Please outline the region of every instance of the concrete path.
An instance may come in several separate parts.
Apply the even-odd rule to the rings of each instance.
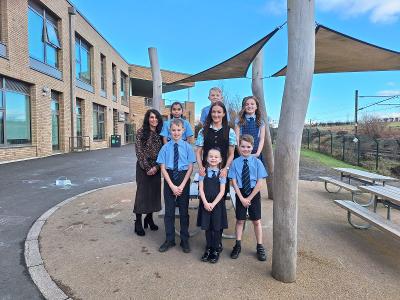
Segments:
[[[40,252],[46,269],[55,282],[67,296],[76,299],[208,299],[212,298],[233,299],[247,298],[308,299],[399,299],[400,257],[398,253],[400,242],[373,228],[367,231],[354,230],[347,222],[346,213],[331,201],[336,198],[349,198],[348,192],[332,195],[325,192],[322,183],[300,181],[299,222],[298,278],[296,283],[284,284],[276,281],[271,277],[272,221],[272,202],[262,197],[264,242],[268,250],[268,262],[258,262],[255,257],[255,243],[252,226],[248,223],[243,242],[243,250],[238,260],[231,260],[229,256],[233,240],[223,240],[224,250],[218,263],[214,265],[199,260],[204,248],[204,234],[200,233],[191,239],[192,253],[184,254],[178,246],[165,253],[158,253],[158,247],[164,240],[164,227],[161,220],[155,218],[161,229],[155,232],[146,231],[146,236],[139,237],[133,233],[132,212],[135,187],[133,183],[104,189],[78,197],[53,213],[47,220],[40,233]],[[225,232],[232,233],[234,221],[233,210],[228,210],[230,228]],[[195,221],[196,210],[190,210],[191,224]],[[400,223],[400,214],[395,214],[394,221]]]

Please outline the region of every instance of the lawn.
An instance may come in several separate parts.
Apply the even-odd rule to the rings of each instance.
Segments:
[[[357,166],[351,165],[340,160],[338,160],[330,156],[310,150],[306,149],[301,149],[301,156],[304,157],[314,160],[325,166],[333,168],[336,167],[349,168],[353,168],[365,171],[367,171],[367,169]]]

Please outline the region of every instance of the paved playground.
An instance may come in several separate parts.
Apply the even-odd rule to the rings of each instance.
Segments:
[[[199,261],[204,248],[204,236],[202,232],[191,238],[192,253],[184,254],[178,245],[165,253],[158,253],[158,247],[165,239],[162,219],[154,218],[161,230],[154,232],[147,230],[144,238],[133,234],[132,208],[136,184],[131,183],[105,188],[78,197],[61,207],[50,216],[43,227],[39,237],[40,251],[47,272],[67,296],[76,299],[152,299],[175,298],[199,299],[222,298],[238,299],[283,298],[297,299],[302,298],[355,299],[399,299],[400,257],[398,250],[400,243],[375,228],[365,231],[355,230],[347,224],[346,213],[333,203],[332,199],[345,199],[350,196],[344,192],[334,195],[326,193],[321,182],[300,181],[299,187],[298,262],[298,275],[296,283],[286,284],[274,280],[271,276],[272,232],[272,201],[266,199],[262,202],[264,238],[268,253],[268,262],[258,262],[255,256],[255,241],[251,224],[247,224],[241,254],[238,260],[230,260],[229,253],[235,241],[223,239],[224,250],[218,263],[214,265]],[[229,229],[225,233],[233,233],[234,215],[232,208],[228,211]],[[190,210],[192,225],[198,211]],[[400,221],[399,214],[394,214],[395,223]]]

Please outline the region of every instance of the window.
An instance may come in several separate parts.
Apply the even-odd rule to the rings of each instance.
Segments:
[[[29,86],[19,81],[11,79],[0,78],[0,144],[12,144],[26,144],[31,142],[31,126],[30,107]]]
[[[106,60],[104,55],[100,54],[101,72],[101,89],[102,91],[106,91]]]
[[[120,90],[121,98],[121,103],[127,105],[128,101],[127,100],[127,93],[126,89],[127,83],[127,75],[125,75],[122,71],[121,73],[121,80],[120,84],[121,88]]]
[[[153,100],[154,99],[150,98],[145,97],[144,100],[144,105],[147,106],[152,107],[153,105]]]
[[[93,103],[93,140],[104,140],[105,135],[104,134],[104,115],[105,107],[97,104]]]
[[[112,64],[112,90],[113,100],[116,101],[117,88],[116,77],[116,65]]]
[[[76,108],[75,112],[76,118],[76,132],[79,137],[83,135],[83,130],[82,132],[83,124],[82,105],[83,100],[77,98],[76,101]]]
[[[76,71],[76,78],[86,83],[91,84],[91,66],[90,51],[90,47],[91,47],[87,42],[77,35],[75,41],[75,49]]]
[[[58,52],[61,48],[61,44],[59,38],[57,24],[58,22],[56,17],[49,11],[31,1],[29,2],[28,17],[29,53],[31,57],[55,68],[59,68]]]

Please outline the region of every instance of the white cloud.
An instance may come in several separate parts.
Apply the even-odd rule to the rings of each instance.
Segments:
[[[285,15],[287,10],[286,8],[287,6],[287,1],[285,0],[268,0],[264,5],[262,8],[262,12],[269,14],[280,16]]]
[[[377,93],[377,95],[382,96],[389,96],[400,95],[400,90],[382,90]]]
[[[385,83],[389,86],[396,86],[396,83],[392,81]]]
[[[400,17],[400,0],[316,0],[316,7],[322,11],[330,12],[331,11],[338,12],[349,18],[351,17],[355,17],[366,14],[369,15],[370,22],[377,23],[395,23]]]

